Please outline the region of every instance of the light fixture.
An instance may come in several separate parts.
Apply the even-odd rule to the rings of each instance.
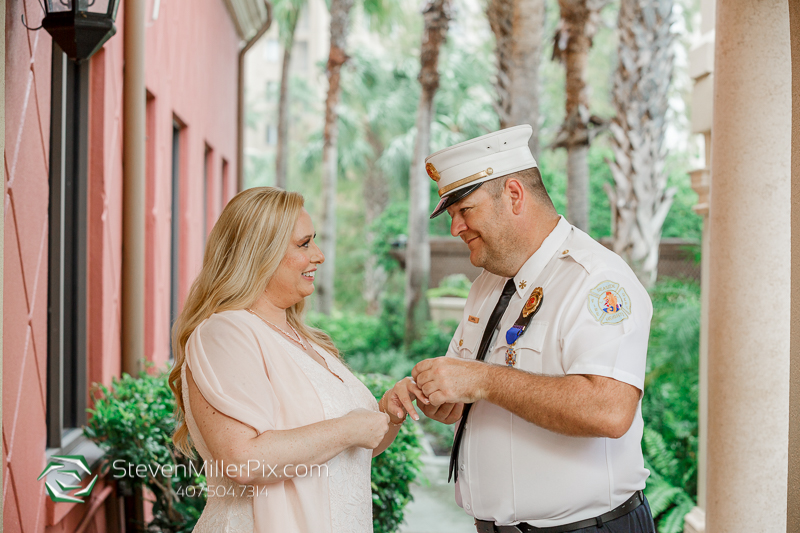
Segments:
[[[104,43],[116,33],[116,29],[114,25],[120,0],[44,0],[45,16],[40,27],[31,29],[38,29],[43,28],[50,33],[54,40],[71,59],[81,61],[89,58],[102,47]]]

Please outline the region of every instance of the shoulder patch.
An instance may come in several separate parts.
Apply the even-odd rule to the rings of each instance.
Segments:
[[[588,308],[593,317],[602,325],[617,325],[631,316],[631,301],[625,290],[617,283],[607,280],[602,282],[589,292],[588,299]]]

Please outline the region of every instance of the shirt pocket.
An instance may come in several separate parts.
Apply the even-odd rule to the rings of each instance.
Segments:
[[[457,348],[457,352],[462,359],[475,359],[477,354],[484,329],[484,325],[469,322],[465,322],[463,327],[460,333],[460,337],[456,340]]]
[[[546,335],[549,323],[545,321],[539,321],[533,320],[528,326],[521,338],[517,341],[515,346],[517,357],[515,368],[538,374],[542,373],[543,363],[542,354]]]

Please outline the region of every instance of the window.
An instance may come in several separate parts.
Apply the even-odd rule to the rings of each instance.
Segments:
[[[279,97],[279,83],[274,80],[268,80],[266,83],[266,99],[271,100],[277,101]]]
[[[281,49],[279,41],[276,39],[270,39],[266,41],[265,50],[265,57],[266,61],[271,62],[278,62],[281,57]]]
[[[82,433],[79,428],[87,422],[87,366],[86,349],[87,327],[87,271],[88,149],[89,61],[78,63],[68,59],[59,46],[53,42],[52,50],[50,173],[48,304],[47,429],[47,446],[68,453],[81,439]]]
[[[298,73],[305,74],[309,68],[309,47],[307,41],[297,41],[294,46],[294,51],[292,61],[292,69]]]
[[[221,213],[227,203],[230,199],[231,195],[231,188],[229,172],[229,168],[228,161],[223,158],[222,161],[222,167],[221,171],[222,181],[222,194],[220,195],[220,199],[219,212]]]
[[[271,146],[277,144],[277,139],[278,135],[277,130],[277,126],[269,123],[266,127],[266,143]]]
[[[298,17],[297,28],[299,30],[309,30],[309,22],[308,3],[302,7],[299,18]]]
[[[171,235],[170,258],[171,269],[170,282],[170,328],[177,318],[179,312],[180,236],[180,194],[182,147],[184,139],[185,127],[175,118],[173,122],[172,145],[172,162],[171,173],[172,191],[171,214]]]
[[[213,171],[213,150],[207,143],[205,146],[204,169],[204,228],[203,239],[204,247],[208,235],[212,228],[215,219],[216,211],[215,207],[216,181]]]

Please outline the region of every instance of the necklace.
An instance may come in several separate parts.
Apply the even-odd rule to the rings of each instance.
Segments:
[[[251,309],[247,307],[247,311],[261,319],[262,321],[271,326],[278,331],[288,338],[288,339],[302,347],[306,351],[306,346],[302,338],[292,325],[287,322],[287,324],[290,328],[296,337],[296,339],[290,335],[283,329],[274,324],[255,312]]]

